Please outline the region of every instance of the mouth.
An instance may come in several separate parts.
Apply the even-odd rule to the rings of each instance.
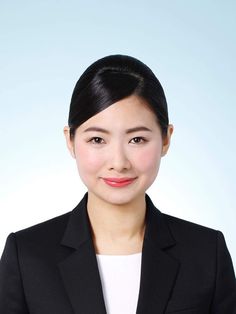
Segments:
[[[137,178],[102,178],[107,185],[114,187],[120,187],[128,185],[133,183],[133,181]]]

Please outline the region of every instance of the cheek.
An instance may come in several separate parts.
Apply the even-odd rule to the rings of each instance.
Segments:
[[[100,155],[95,153],[86,147],[85,148],[82,144],[79,148],[76,149],[76,160],[78,169],[81,174],[85,173],[93,173],[99,169],[103,163],[103,159]]]
[[[152,174],[158,170],[159,168],[161,156],[161,150],[159,147],[155,146],[151,146],[146,149],[138,153],[135,158],[136,162],[136,168],[139,169],[140,172],[144,172]]]

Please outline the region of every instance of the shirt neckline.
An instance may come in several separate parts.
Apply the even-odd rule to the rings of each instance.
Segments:
[[[109,257],[107,258],[112,257],[110,258],[115,257],[133,257],[138,256],[142,254],[142,252],[140,252],[136,253],[123,255],[115,255],[101,254],[96,254],[97,257]]]

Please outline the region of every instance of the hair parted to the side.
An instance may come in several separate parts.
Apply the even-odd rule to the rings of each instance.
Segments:
[[[149,67],[139,60],[133,57],[125,55],[110,55],[98,60],[89,66],[81,76],[76,84],[72,95],[69,114],[68,124],[70,128],[70,138],[73,139],[76,129],[87,120],[116,102],[132,95],[136,95],[144,99],[147,104],[155,114],[162,133],[163,139],[166,136],[169,122],[167,103],[163,88],[157,78]]]

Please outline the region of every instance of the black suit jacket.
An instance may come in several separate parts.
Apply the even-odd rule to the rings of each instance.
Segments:
[[[2,256],[0,266],[0,314],[105,314],[106,310],[96,256],[91,234],[91,227],[87,212],[87,192],[84,197],[73,211],[34,226],[9,235]],[[146,228],[143,242],[140,287],[136,314],[161,314],[165,313],[194,314],[204,314],[208,313],[223,314],[236,314],[236,283],[231,258],[227,249],[223,234],[218,231],[160,213],[146,193]]]

